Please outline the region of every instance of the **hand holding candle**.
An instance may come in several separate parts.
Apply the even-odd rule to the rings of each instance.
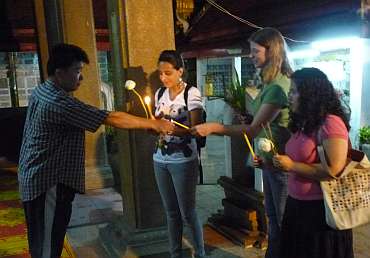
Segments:
[[[171,118],[171,122],[178,126],[179,126],[188,130],[191,129],[189,127],[172,119]]]
[[[147,107],[149,115],[151,119],[155,119],[155,117],[153,115],[151,105],[151,98],[149,96],[145,96],[144,99],[144,101]]]

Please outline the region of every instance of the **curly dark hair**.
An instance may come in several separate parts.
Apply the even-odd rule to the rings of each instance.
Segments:
[[[348,130],[350,129],[349,123],[339,98],[332,84],[324,73],[320,70],[316,68],[304,68],[294,72],[291,76],[291,79],[295,86],[299,94],[298,107],[295,112],[290,111],[290,116],[289,129],[294,133],[301,130],[306,135],[310,135],[318,130],[321,125],[325,122],[326,117],[330,114],[338,116],[343,120]]]

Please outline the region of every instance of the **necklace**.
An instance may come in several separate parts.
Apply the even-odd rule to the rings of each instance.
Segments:
[[[182,92],[185,87],[186,83],[185,83],[181,80],[172,91],[172,94],[176,96],[180,93]]]
[[[179,90],[180,93],[182,91],[185,86],[185,83],[181,78],[178,84]]]

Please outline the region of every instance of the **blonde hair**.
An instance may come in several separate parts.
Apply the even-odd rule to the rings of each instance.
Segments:
[[[286,43],[281,33],[277,30],[273,28],[267,27],[259,30],[255,32],[249,37],[248,41],[256,43],[262,46],[266,49],[266,63],[262,69],[261,73],[262,79],[264,83],[269,83],[275,79],[279,72],[289,77],[293,71],[289,63],[287,56],[287,48]]]

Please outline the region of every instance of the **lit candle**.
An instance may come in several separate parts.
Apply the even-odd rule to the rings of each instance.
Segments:
[[[184,128],[188,130],[191,129],[189,127],[172,119],[171,118],[171,122],[174,123],[174,124]]]
[[[155,119],[155,117],[153,115],[151,105],[151,100],[150,96],[145,96],[144,99],[144,101],[147,107],[149,114],[149,115],[151,119]]]

